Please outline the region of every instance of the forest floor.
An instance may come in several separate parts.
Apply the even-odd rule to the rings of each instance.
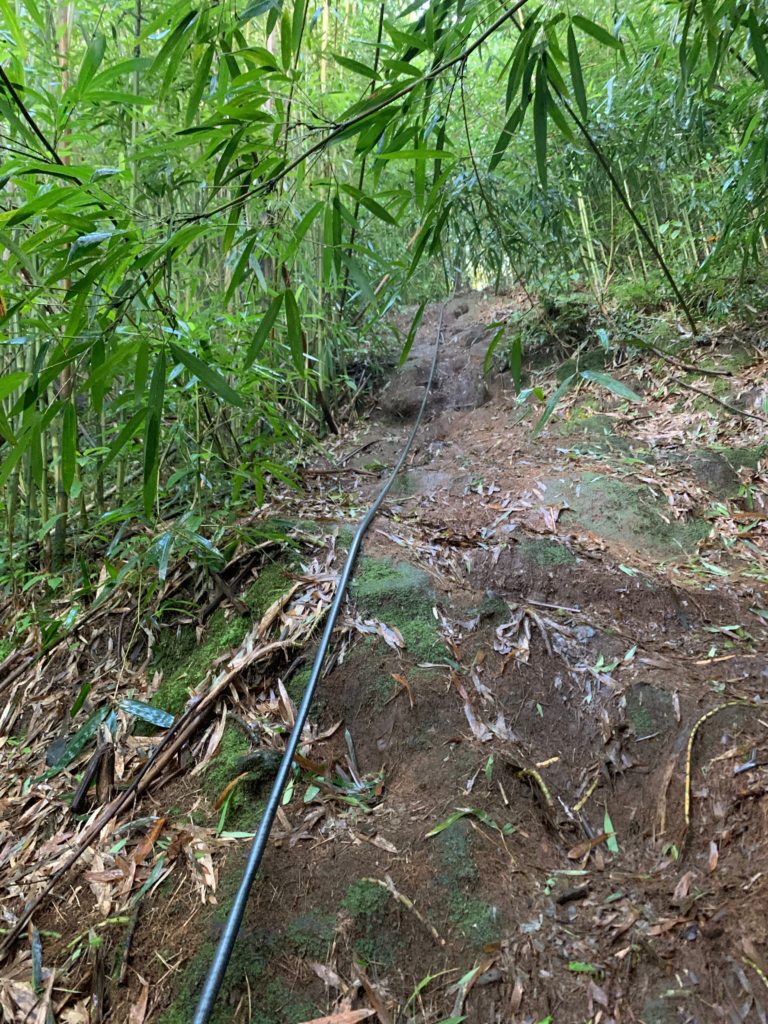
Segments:
[[[537,439],[531,433],[543,406],[517,403],[509,373],[482,374],[491,327],[516,307],[515,299],[465,296],[448,303],[435,389],[404,473],[369,532],[333,657],[319,689],[305,746],[251,900],[214,1019],[239,1024],[295,1024],[332,1014],[337,1024],[458,1021],[474,1024],[673,1024],[768,1020],[768,658],[768,486],[765,435],[766,356],[753,331],[724,331],[678,358],[729,374],[704,376],[647,353],[603,368],[640,395],[638,404],[588,381],[566,395]],[[17,675],[0,779],[0,894],[7,927],[99,811],[89,796],[74,826],[67,803],[93,750],[83,746],[63,772],[43,774],[46,743],[68,735],[61,721],[87,677],[94,680],[78,722],[109,692],[118,725],[115,779],[130,778],[152,737],[129,735],[133,697],[177,714],[212,673],[229,672],[216,713],[186,761],[121,816],[59,885],[0,970],[0,1007],[9,1021],[187,1023],[241,871],[278,751],[307,677],[316,617],[327,606],[350,532],[402,446],[421,399],[440,314],[428,307],[407,362],[390,380],[371,413],[304,470],[305,494],[275,499],[239,529],[240,541],[219,609],[202,623],[191,614],[154,638],[122,632],[128,602],[118,603],[78,647]],[[173,585],[203,604],[211,595],[181,571]],[[281,637],[277,660],[259,662],[254,653],[272,635]],[[566,354],[553,349],[539,358],[540,372],[552,374]],[[269,538],[277,523],[295,538],[290,550]]]

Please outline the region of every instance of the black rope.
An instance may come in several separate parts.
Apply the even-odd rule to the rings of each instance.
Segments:
[[[444,303],[441,308],[433,356],[429,376],[417,418],[400,456],[391,473],[354,535],[327,619],[308,683],[292,729],[257,832],[252,844],[242,879],[224,927],[193,1018],[193,1024],[208,1024],[243,918],[251,888],[265,852],[271,830],[301,737],[319,678],[325,656],[363,538],[406,459],[422,420],[433,381],[442,332],[445,309]]]

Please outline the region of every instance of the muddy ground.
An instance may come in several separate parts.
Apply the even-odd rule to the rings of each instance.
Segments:
[[[628,353],[608,371],[639,396],[637,403],[592,381],[567,394],[537,438],[532,433],[544,402],[519,403],[509,372],[482,372],[488,340],[514,301],[466,296],[448,304],[435,388],[406,469],[371,529],[353,584],[346,626],[312,711],[314,738],[282,809],[213,1020],[249,1024],[293,1024],[336,1013],[394,1022],[521,1024],[765,1022],[768,1018],[767,707],[765,422],[736,412],[765,385],[765,353],[735,336],[686,354],[701,367],[729,367],[733,376],[700,377],[668,362]],[[173,819],[205,835],[216,884],[205,887],[180,868],[139,903],[124,954],[125,925],[109,930],[102,1016],[94,1016],[94,955],[81,963],[70,1001],[58,994],[58,1021],[187,1022],[237,882],[272,769],[250,727],[229,722],[204,772],[180,772],[135,813]],[[306,496],[263,513],[314,520],[315,531],[336,539],[335,572],[355,520],[377,491],[419,408],[441,311],[428,308],[405,367],[393,375],[369,416],[304,473]],[[166,650],[165,681],[152,699],[174,713],[171,681],[190,682],[201,646]],[[46,955],[56,962],[72,924],[72,902],[38,920]],[[237,611],[225,604],[208,657],[240,640]],[[300,700],[308,666],[289,657],[276,671],[293,701]],[[282,554],[270,567],[272,591],[297,570]],[[95,929],[99,918],[83,885],[77,912]],[[721,398],[731,410],[677,384],[680,380]],[[542,361],[554,365],[573,353],[551,350]]]

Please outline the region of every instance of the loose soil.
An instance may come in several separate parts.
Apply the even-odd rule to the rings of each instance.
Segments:
[[[279,816],[213,1020],[245,1024],[295,1024],[345,1009],[371,1007],[382,1024],[467,1020],[470,1024],[754,1022],[768,1020],[767,793],[766,495],[763,422],[739,417],[674,385],[678,378],[712,390],[712,381],[637,357],[606,369],[641,395],[637,404],[587,382],[563,401],[536,439],[532,429],[543,405],[518,402],[508,372],[482,373],[491,327],[516,301],[465,296],[448,304],[436,383],[406,471],[371,529],[351,589],[348,622],[359,638],[338,647],[314,704],[311,761],[348,787],[320,788],[300,772]],[[106,988],[103,1021],[188,1022],[244,863],[248,841],[235,837],[254,828],[270,777],[270,766],[241,785],[221,842],[212,841],[216,896],[179,871],[143,899],[135,921],[124,983]],[[440,310],[427,309],[406,366],[394,374],[370,416],[305,473],[304,509],[325,509],[323,528],[343,547],[411,427],[422,396]],[[154,814],[175,814],[213,835],[215,797],[240,773],[253,745],[244,731],[230,733],[205,774],[181,774],[153,795]],[[766,363],[747,349],[726,401],[764,385]],[[63,900],[36,923],[44,932],[73,933],[72,905]],[[284,676],[291,699],[300,700],[308,662]],[[90,966],[77,976],[82,1008],[89,1011]],[[99,921],[96,908],[79,908],[86,925]],[[119,928],[109,955],[119,955]]]

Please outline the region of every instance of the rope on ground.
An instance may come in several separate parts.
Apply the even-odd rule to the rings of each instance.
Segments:
[[[399,457],[389,476],[355,533],[337,587],[333,603],[329,612],[309,680],[268,799],[259,827],[252,844],[242,879],[218,943],[193,1019],[193,1024],[208,1024],[222,983],[243,918],[252,885],[264,855],[272,827],[311,706],[329,644],[363,538],[405,462],[422,421],[434,378],[443,327],[446,303],[442,303],[429,376],[416,420]]]

